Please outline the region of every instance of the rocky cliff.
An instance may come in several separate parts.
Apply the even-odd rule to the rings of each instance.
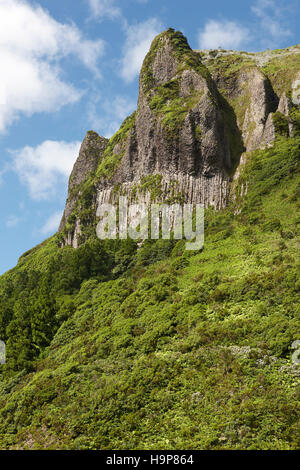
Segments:
[[[142,66],[139,83],[139,93],[137,111],[124,121],[119,131],[108,141],[92,132],[87,134],[70,178],[68,200],[60,228],[63,242],[77,247],[81,240],[83,227],[90,226],[95,219],[97,205],[106,202],[116,202],[120,194],[125,195],[132,201],[198,202],[219,209],[228,203],[232,182],[241,162],[245,161],[247,152],[270,145],[279,134],[293,135],[293,130],[298,124],[299,95],[300,77],[300,49],[297,45],[286,50],[253,54],[219,50],[213,51],[193,51],[182,33],[169,29],[155,38]]]
[[[68,192],[68,196],[65,209],[62,218],[59,228],[59,232],[64,230],[72,220],[75,225],[73,229],[67,231],[67,237],[65,242],[76,247],[78,246],[78,236],[80,232],[80,219],[72,212],[74,212],[82,194],[82,188],[85,182],[90,178],[92,179],[99,164],[102,155],[108,143],[108,139],[101,137],[96,133],[92,131],[88,131],[82,143],[78,157],[75,163],[69,179]]]

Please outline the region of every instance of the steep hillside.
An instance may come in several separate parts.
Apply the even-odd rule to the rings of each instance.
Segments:
[[[292,343],[299,338],[300,110],[297,96],[300,61],[298,47],[261,54],[236,53],[229,51],[192,51],[182,34],[169,29],[155,39],[141,71],[138,109],[109,141],[92,132],[87,133],[70,179],[68,200],[59,232],[21,257],[17,266],[0,278],[0,336],[7,344],[7,364],[0,367],[0,449],[296,449],[300,442],[299,421],[300,367],[291,361]],[[95,232],[97,205],[104,201],[115,202],[120,194],[127,194],[131,200],[196,201],[205,203],[205,245],[201,251],[186,251],[184,240],[160,240],[141,243],[130,240],[97,240]]]

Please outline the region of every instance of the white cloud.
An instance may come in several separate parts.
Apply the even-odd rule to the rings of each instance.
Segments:
[[[120,19],[126,23],[127,22],[123,15],[122,11],[119,5],[120,0],[87,0],[93,18],[100,19],[108,18],[112,20],[116,19]],[[146,4],[149,0],[136,0],[137,3],[142,4]]]
[[[97,18],[102,18],[107,17],[111,19],[114,19],[122,16],[121,9],[116,5],[116,1],[114,0],[88,0],[89,5],[92,15],[96,17]]]
[[[202,29],[199,33],[198,39],[199,49],[215,49],[219,47],[222,47],[226,49],[236,49],[240,48],[243,44],[247,42],[249,38],[249,34],[248,29],[244,27],[237,24],[236,22],[225,20],[221,21],[211,20],[206,23],[206,24],[203,30]]]
[[[9,215],[6,221],[6,225],[8,228],[12,228],[16,226],[17,226],[20,221],[20,218],[15,215]]]
[[[97,62],[104,52],[104,42],[100,40],[92,41],[84,38],[80,30],[73,24],[63,24],[55,20],[44,10],[39,6],[32,6],[27,0],[0,0],[0,47],[1,63],[0,86],[0,132],[4,132],[9,125],[22,114],[29,115],[38,112],[50,112],[58,109],[62,106],[79,100],[82,95],[74,86],[62,80],[60,64],[61,60],[71,54],[77,57],[83,65],[99,75]]]
[[[280,5],[279,1],[269,0],[260,0],[255,2],[251,9],[254,14],[259,18],[263,32],[264,37],[263,41],[269,43],[272,47],[272,41],[276,40],[277,44],[282,37],[287,37],[292,34],[288,26],[284,24],[284,7]]]
[[[65,187],[67,181],[79,152],[81,142],[73,142],[69,143],[61,141],[45,141],[37,147],[26,146],[18,150],[10,150],[13,160],[13,170],[17,173],[21,183],[27,186],[31,197],[37,200],[48,199],[56,194],[60,187]]]
[[[124,51],[121,66],[121,75],[126,82],[130,82],[139,74],[143,60],[149,49],[152,41],[156,35],[160,33],[162,29],[162,25],[155,17],[144,22],[129,26],[126,27],[126,39],[123,51]]]
[[[120,0],[87,0],[92,14],[92,19],[102,19],[106,18],[119,20],[126,37],[123,49],[123,56],[121,60],[121,66],[120,75],[126,82],[130,82],[139,74],[143,60],[149,49],[152,41],[156,35],[160,33],[162,29],[162,26],[158,19],[152,18],[146,21],[132,25],[129,24],[122,11],[119,5]],[[134,0],[140,4],[146,4],[149,0]]]
[[[47,234],[56,232],[59,226],[62,216],[62,211],[57,211],[59,212],[56,212],[49,217],[43,226],[40,230],[41,233],[45,235]]]
[[[105,137],[111,137],[119,128],[124,119],[132,113],[136,107],[136,103],[132,100],[125,96],[118,96],[113,100],[104,100],[99,110],[100,97],[98,96],[93,99],[89,104],[88,109],[88,115],[89,123],[93,129]]]

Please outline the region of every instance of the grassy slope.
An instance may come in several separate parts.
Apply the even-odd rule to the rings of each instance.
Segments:
[[[68,294],[73,306],[57,326],[58,330],[50,344],[33,363],[33,372],[7,370],[0,382],[0,448],[124,449],[293,449],[299,445],[299,368],[291,363],[290,345],[299,335],[299,175],[300,139],[279,140],[273,149],[254,153],[250,156],[236,187],[237,197],[242,186],[248,183],[247,198],[236,198],[229,209],[218,213],[208,210],[206,217],[206,243],[202,253],[184,251],[182,242],[175,244],[158,242],[132,254],[135,266],[116,279],[103,282],[95,275],[82,282],[80,288]],[[48,260],[58,252],[53,239],[23,260],[23,264],[5,277],[5,282],[19,270],[46,269],[47,262],[40,259],[49,249]]]

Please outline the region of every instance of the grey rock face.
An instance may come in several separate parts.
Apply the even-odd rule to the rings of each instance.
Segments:
[[[291,107],[291,103],[289,99],[289,97],[288,99],[285,93],[281,96],[278,107],[278,111],[287,116],[289,115],[289,111]]]
[[[268,79],[258,69],[254,68],[240,75],[241,84],[247,91],[249,98],[249,106],[247,107],[242,129],[243,131],[243,137],[246,149],[246,151],[251,151],[260,147],[267,142],[262,143],[265,128],[269,114],[275,111],[278,104],[278,100],[274,92]]]
[[[63,216],[59,228],[59,233],[63,230],[69,217],[72,213],[77,201],[80,196],[80,190],[76,195],[75,193],[80,184],[85,181],[90,174],[96,171],[98,165],[102,155],[108,143],[108,139],[101,137],[96,133],[90,130],[86,135],[82,143],[78,157],[75,163],[69,179],[68,192],[68,196]]]
[[[269,113],[268,117],[264,126],[263,133],[260,140],[260,147],[265,147],[269,145],[271,145],[275,138],[276,133],[275,132],[275,128],[273,120],[273,113]]]
[[[161,38],[161,46],[158,50],[155,56],[152,66],[152,73],[155,80],[154,86],[157,86],[167,82],[173,78],[176,74],[178,66],[178,61],[174,56],[174,50],[171,44],[170,40],[167,35],[166,35]],[[140,93],[142,88],[141,84],[142,78],[140,77]]]
[[[270,114],[276,111],[278,104],[278,98],[272,88],[270,81],[256,65],[241,68],[241,70],[231,78],[222,75],[215,77],[217,86],[221,90],[225,90],[229,101],[233,103],[237,118],[237,123],[242,135],[245,151],[248,152],[264,146],[270,143],[274,138],[273,132],[270,132],[270,127],[271,121],[267,122]]]
[[[229,142],[226,134],[224,117],[218,106],[219,99],[216,87],[198,72],[189,67],[179,68],[180,63],[176,57],[173,44],[168,35],[163,35],[152,64],[153,83],[150,92],[145,91],[143,70],[141,74],[138,105],[135,122],[127,141],[125,154],[110,182],[104,181],[98,185],[98,204],[102,201],[111,202],[116,198],[112,188],[117,184],[121,185],[121,190],[130,196],[131,189],[145,177],[155,174],[162,176],[160,197],[165,198],[169,195],[168,188],[170,181],[176,181],[180,189],[185,195],[185,200],[191,202],[197,201],[220,208],[226,205],[228,176],[228,171],[231,166],[231,155]],[[171,86],[178,83],[178,93],[175,99],[179,99],[182,109],[177,110],[183,117],[181,125],[174,132],[170,132],[165,124],[166,114],[154,108],[152,104],[161,91],[156,87]],[[170,100],[164,104],[172,109],[174,101]],[[113,153],[118,153],[119,148],[115,148]]]
[[[100,160],[100,158],[106,147],[108,142],[108,139],[101,137],[95,132],[89,131],[86,135],[82,143],[80,150],[79,155],[74,165],[69,181],[69,191],[73,190],[75,186],[79,185],[81,182],[85,180],[88,174],[96,170]]]
[[[61,232],[81,197],[80,186],[91,174],[97,174],[94,179],[95,194],[93,208],[95,214],[99,203],[117,203],[120,195],[126,195],[131,202],[136,201],[148,204],[155,201],[174,202],[194,202],[220,209],[227,205],[234,182],[240,172],[239,162],[243,165],[246,161],[248,152],[271,145],[277,135],[272,116],[277,111],[288,117],[291,103],[286,93],[277,96],[268,77],[260,67],[265,65],[272,54],[240,54],[245,64],[229,62],[231,70],[223,70],[215,64],[209,51],[205,53],[192,51],[182,34],[169,29],[155,39],[142,67],[139,83],[138,107],[135,114],[110,141],[100,137],[95,133],[89,132],[85,138],[70,178],[68,199],[60,228]],[[77,248],[82,223],[77,216],[64,242]],[[300,72],[294,77],[291,89],[293,100],[299,100]],[[225,56],[235,55],[234,50],[227,53],[220,52],[214,57],[218,60]],[[290,136],[293,130],[290,123]],[[242,192],[248,192],[246,186]],[[205,65],[209,67],[211,75]]]
[[[291,109],[293,104],[296,105],[300,105],[297,102],[297,98],[295,98],[294,92],[292,95],[292,101],[287,97],[285,93],[281,96],[277,112],[278,111],[280,112],[288,118]],[[289,123],[288,122],[289,131],[289,135],[293,137],[293,126],[292,122],[288,119]],[[292,88],[294,91],[294,86],[297,82],[297,80],[292,84]],[[299,86],[300,84],[300,79],[299,81]]]

